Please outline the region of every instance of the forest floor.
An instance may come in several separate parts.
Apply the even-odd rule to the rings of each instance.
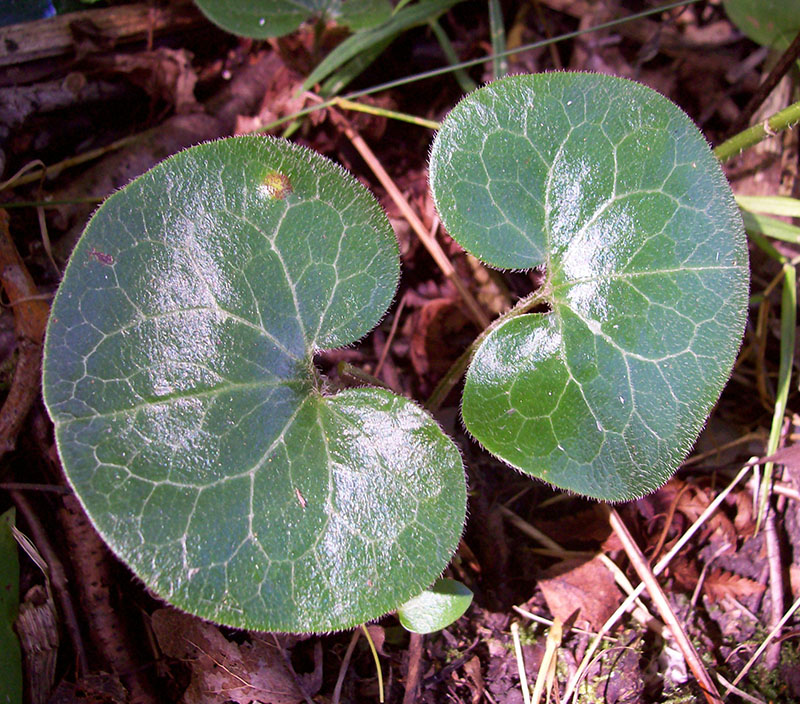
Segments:
[[[49,303],[71,250],[98,202],[170,154],[202,141],[250,132],[315,103],[297,92],[307,74],[346,35],[334,26],[308,27],[275,41],[239,40],[209,24],[187,1],[145,5],[112,5],[4,29],[5,53],[0,55],[0,139],[6,180],[34,161],[64,168],[27,171],[0,190],[0,205],[8,206],[10,234],[23,262],[0,252],[5,265],[27,270]],[[624,600],[626,585],[640,583],[603,505],[559,492],[507,468],[472,441],[462,427],[457,390],[444,401],[436,417],[461,449],[469,481],[468,524],[448,573],[476,594],[468,613],[441,633],[411,637],[391,614],[368,627],[380,655],[386,702],[449,702],[513,704],[524,701],[514,630],[529,683],[536,683],[543,662],[556,675],[549,701],[561,701],[570,685],[581,702],[675,702],[704,700],[695,676],[649,591],[613,624],[576,686],[574,679],[592,638]],[[0,512],[16,505],[18,528],[36,546],[21,556],[21,591],[26,611],[52,624],[41,631],[26,673],[27,701],[46,702],[358,702],[379,701],[377,669],[362,632],[302,637],[238,632],[184,616],[157,599],[103,546],[68,487],[55,449],[51,424],[41,399],[36,342],[21,336],[12,306],[0,310],[0,371],[10,391],[0,418]],[[781,340],[781,264],[753,246],[750,318],[734,373],[696,445],[676,475],[660,491],[615,508],[652,566],[664,556],[724,489],[730,491],[658,577],[669,604],[720,693],[741,674],[727,701],[800,702],[800,619],[792,617],[770,634],[800,594],[800,460],[788,450],[776,466],[768,515],[757,527],[757,489],[775,411]],[[309,113],[290,137],[342,164],[376,194],[389,215],[400,243],[403,275],[394,305],[380,326],[356,346],[320,355],[317,363],[333,384],[351,384],[337,372],[342,361],[375,375],[392,389],[422,402],[479,332],[456,290],[429,254],[341,126],[343,114],[371,149],[487,314],[495,317],[536,285],[528,273],[486,274],[439,226],[428,189],[426,164],[433,133],[429,128],[336,107]],[[531,73],[564,69],[607,73],[640,81],[672,99],[689,114],[713,146],[797,99],[791,73],[752,112],[746,105],[770,70],[770,54],[747,39],[728,21],[720,1],[706,0],[514,55],[508,72]],[[510,0],[502,3],[509,48],[591,27],[659,4],[629,0]],[[747,195],[799,195],[797,134],[789,129],[724,164],[734,192]],[[406,31],[346,89],[365,88],[446,65],[446,59],[429,26]],[[451,73],[363,96],[366,103],[439,122],[464,93]],[[487,56],[491,49],[486,3],[460,3],[439,18],[461,61]],[[793,378],[779,443],[784,449],[796,442],[798,386]],[[467,70],[478,86],[493,78],[489,60]],[[790,260],[800,254],[798,246],[775,240],[773,245]],[[24,41],[49,45],[28,56]],[[30,556],[38,554],[48,570],[49,580]],[[771,640],[752,664],[748,662],[769,635]]]

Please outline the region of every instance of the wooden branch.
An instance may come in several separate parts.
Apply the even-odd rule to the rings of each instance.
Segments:
[[[140,3],[74,12],[35,21],[0,27],[0,67],[25,63],[72,52],[76,40],[70,26],[76,23],[91,23],[92,29],[109,42],[118,43],[146,40],[151,34],[159,34],[169,30],[185,29],[207,21],[189,0],[183,0],[158,7],[151,4]]]
[[[49,313],[49,305],[39,297],[39,293],[14,244],[9,231],[9,216],[5,210],[0,209],[0,281],[13,309],[17,341],[18,357],[10,389],[0,413],[0,456],[14,448],[17,436],[28,413],[40,390],[41,359],[43,339]]]

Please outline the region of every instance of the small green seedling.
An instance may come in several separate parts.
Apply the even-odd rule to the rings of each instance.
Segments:
[[[408,631],[421,634],[426,634],[442,630],[462,616],[472,602],[473,594],[464,584],[455,580],[443,578],[436,581],[434,585],[398,608],[398,617],[402,626]]]
[[[377,388],[332,392],[313,364],[315,352],[352,343],[372,329],[391,303],[398,277],[397,246],[387,219],[369,193],[339,167],[307,149],[268,137],[223,139],[173,156],[107,200],[92,218],[74,252],[53,305],[45,346],[44,393],[66,474],[91,519],[110,546],[154,591],[185,610],[220,623],[254,629],[309,632],[348,628],[398,608],[404,625],[419,632],[442,627],[469,605],[467,593],[446,581],[421,594],[441,574],[457,545],[465,516],[466,490],[459,450],[414,402]],[[646,87],[605,76],[565,73],[507,78],[474,92],[453,110],[436,139],[431,156],[431,187],[444,224],[465,248],[495,267],[545,270],[545,285],[487,331],[473,358],[464,389],[463,416],[470,433],[505,462],[563,488],[610,501],[637,497],[667,481],[693,442],[730,372],[741,337],[747,304],[748,262],[742,224],[728,185],[701,134],[677,107]]]

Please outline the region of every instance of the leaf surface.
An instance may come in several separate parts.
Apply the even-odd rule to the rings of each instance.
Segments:
[[[782,51],[786,50],[800,30],[800,0],[723,0],[723,5],[730,20],[746,35],[758,44]]]
[[[565,489],[608,501],[639,497],[664,483],[689,450],[730,373],[743,332],[748,294],[748,257],[741,219],[728,185],[703,136],[680,109],[654,91],[629,81],[601,75],[557,73],[502,79],[468,96],[447,117],[431,149],[430,180],[436,205],[447,230],[466,249],[493,266],[512,269],[544,268],[546,280],[536,299],[548,311],[540,313],[531,302],[497,324],[475,353],[465,383],[462,414],[468,430],[490,451],[512,465]]]
[[[398,276],[397,244],[389,223],[372,196],[341,168],[313,152],[281,140],[249,136],[197,146],[167,160],[107,200],[91,220],[73,254],[53,306],[45,345],[44,392],[67,477],[105,540],[152,589],[185,610],[228,625],[274,631],[321,631],[348,627],[382,615],[435,581],[457,545],[465,514],[465,482],[459,452],[429,416],[410,401],[379,389],[356,389],[329,396],[312,360],[316,351],[357,341],[379,321],[393,298]]]
[[[388,20],[391,14],[391,6],[387,0],[194,0],[202,12],[214,23],[232,34],[260,39],[282,36],[294,31],[305,21],[317,15],[328,16],[355,30],[371,27]]]
[[[471,604],[473,597],[472,591],[461,582],[446,578],[440,578],[429,588],[402,605],[398,610],[398,618],[405,629],[415,633],[426,634],[442,630],[450,625],[463,615]]]

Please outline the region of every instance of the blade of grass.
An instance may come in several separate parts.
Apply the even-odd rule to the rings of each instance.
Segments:
[[[766,215],[756,213],[743,209],[741,211],[745,228],[749,234],[754,232],[769,237],[796,244],[800,244],[800,228],[785,222]]]
[[[372,45],[347,62],[323,82],[318,93],[324,97],[336,95],[355,79],[383,53],[396,37],[389,37]]]
[[[503,55],[506,50],[506,39],[502,8],[499,0],[488,0],[488,7],[490,27],[490,37],[493,56],[492,63],[492,73],[494,80],[503,76],[508,72],[508,64],[507,57]]]
[[[392,40],[408,29],[421,24],[425,24],[461,0],[424,0],[394,13],[388,21],[372,29],[356,33],[337,46],[311,73],[301,87],[300,92],[311,89],[315,84],[320,83],[338,69],[348,62],[377,44],[388,40]]]
[[[376,106],[366,104],[341,98],[334,99],[335,106],[351,110],[385,117],[435,130],[439,129],[441,123],[412,115],[390,110]]]
[[[781,314],[780,359],[775,404],[766,454],[771,455],[777,450],[781,437],[791,379],[792,365],[794,360],[797,310],[796,268],[786,261],[783,266],[783,284],[781,306]],[[764,464],[764,472],[759,499],[756,527],[757,533],[763,520],[771,494],[771,482],[774,465],[773,461]]]
[[[736,195],[735,198],[740,207],[746,210],[754,212],[781,216],[800,217],[800,199],[786,196],[754,196]]]
[[[454,67],[454,75],[461,89],[465,94],[473,91],[477,88],[477,84],[471,78],[464,68],[456,68],[459,64],[459,58],[451,42],[449,37],[443,29],[437,19],[432,19],[429,24],[449,64]]]

